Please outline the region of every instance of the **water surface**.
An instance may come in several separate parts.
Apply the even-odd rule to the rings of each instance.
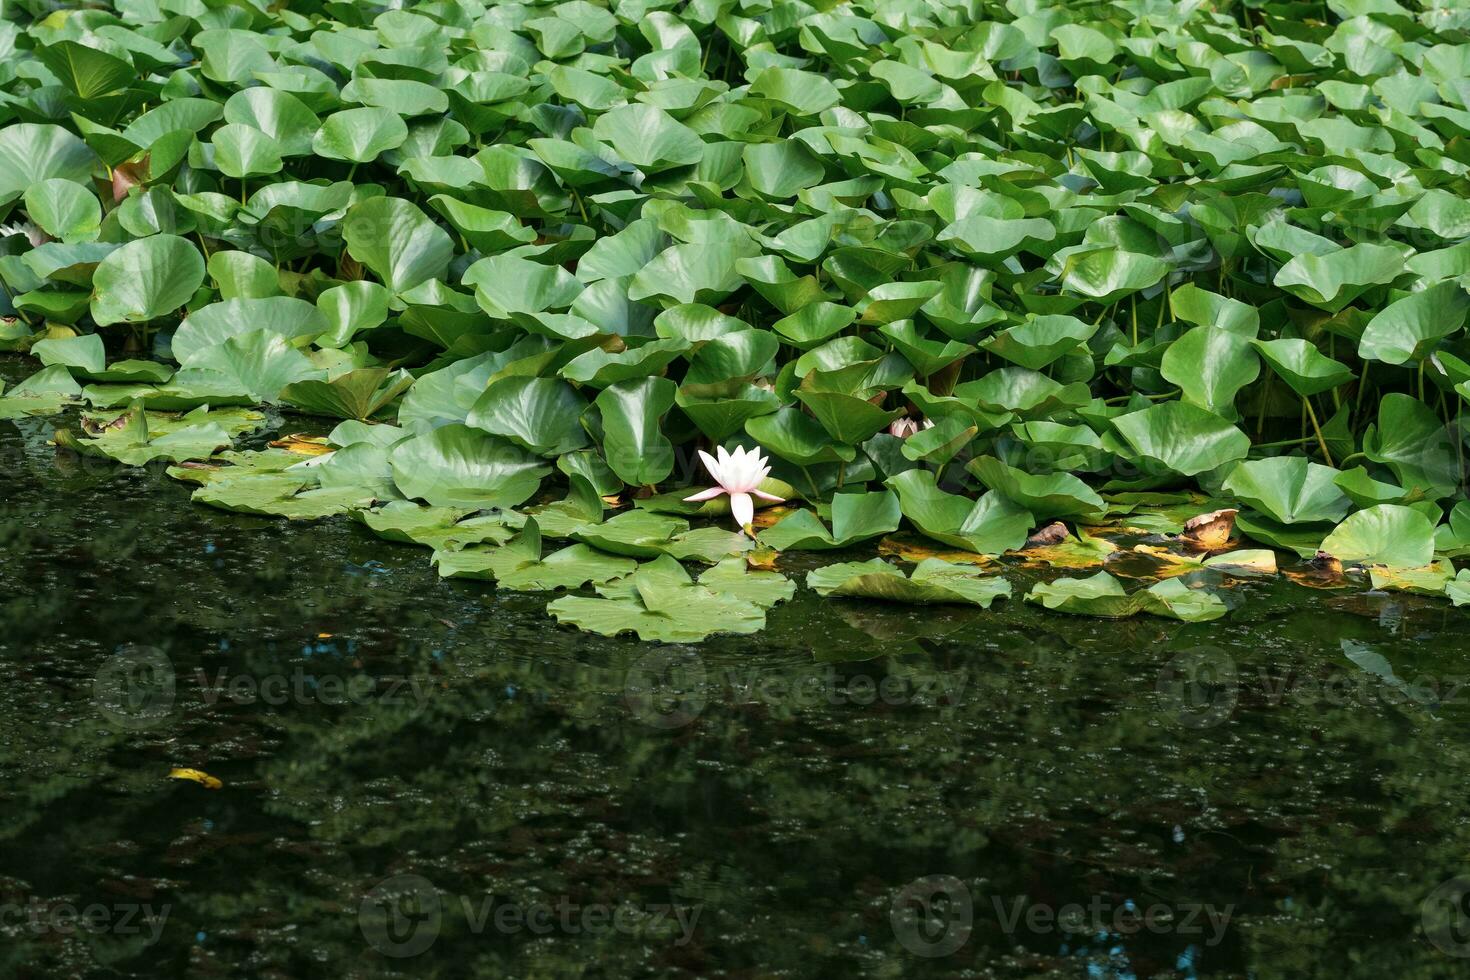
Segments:
[[[1198,626],[1145,618],[1114,623],[1044,614],[1013,599],[987,612],[877,607],[797,595],[759,636],[664,647],[561,629],[543,615],[544,598],[438,578],[424,549],[384,543],[346,518],[302,525],[207,510],[161,473],[59,454],[46,443],[54,420],[1,421],[0,611],[0,800],[0,969],[6,977],[546,977],[965,976],[998,977],[1461,976],[1470,960],[1470,924],[1455,876],[1470,873],[1470,721],[1465,684],[1470,611],[1411,596],[1254,583],[1228,589],[1229,618]],[[223,782],[219,790],[167,775],[173,767],[197,769]]]

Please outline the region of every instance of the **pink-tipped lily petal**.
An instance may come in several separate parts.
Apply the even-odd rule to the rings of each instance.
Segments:
[[[690,502],[703,501],[713,499],[719,496],[725,492],[722,487],[715,487],[691,495],[682,499],[686,502]]]

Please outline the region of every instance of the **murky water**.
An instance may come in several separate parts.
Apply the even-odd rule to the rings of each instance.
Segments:
[[[161,473],[61,455],[45,444],[51,420],[0,421],[0,647],[7,673],[0,691],[0,972],[9,977],[1089,976],[1094,977],[1456,977],[1470,965],[1470,828],[1469,611],[1415,597],[1255,583],[1229,589],[1230,617],[1196,627],[1149,618],[1112,623],[1042,614],[1012,599],[985,613],[823,602],[808,594],[772,612],[767,633],[686,647],[646,645],[560,629],[543,615],[544,598],[437,579],[425,550],[384,543],[345,518],[303,525],[209,511]],[[171,768],[199,769],[224,785],[168,778]]]

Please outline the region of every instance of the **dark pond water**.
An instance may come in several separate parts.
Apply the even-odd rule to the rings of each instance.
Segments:
[[[1418,597],[1255,584],[1230,589],[1230,617],[1197,627],[1147,618],[1117,623],[1043,615],[1013,600],[988,613],[878,608],[797,596],[760,636],[669,648],[579,634],[545,619],[542,598],[438,579],[423,550],[381,542],[347,519],[298,525],[209,511],[161,474],[61,455],[46,444],[52,420],[0,421],[0,648],[6,675],[0,687],[0,977],[561,977],[566,976],[1461,977],[1470,963],[1470,823],[1465,814],[1470,775],[1470,612]],[[206,771],[222,788],[167,777],[173,767]]]

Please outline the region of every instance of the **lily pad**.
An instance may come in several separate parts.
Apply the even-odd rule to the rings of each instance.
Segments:
[[[848,547],[861,541],[889,533],[897,529],[902,518],[898,498],[891,490],[878,492],[842,493],[834,495],[831,505],[831,530],[824,526],[818,516],[809,510],[799,510],[758,534],[759,544],[781,551],[792,550],[829,550]]]
[[[827,566],[807,573],[807,586],[822,595],[855,598],[866,598],[913,604],[966,604],[988,609],[995,599],[1009,597],[1012,592],[1010,582],[998,576],[980,574],[974,566],[953,564],[938,558],[930,558],[919,562],[908,577],[896,566],[879,557],[865,562],[849,562]]]
[[[1188,622],[1202,622],[1217,619],[1225,615],[1228,609],[1219,598],[1206,591],[1191,589],[1179,578],[1169,578],[1129,595],[1118,580],[1105,571],[1084,579],[1065,578],[1035,585],[1025,598],[1054,611],[1105,618],[1125,618],[1141,612]]]
[[[697,643],[716,633],[751,634],[765,627],[766,609],[731,592],[717,591],[694,582],[676,560],[666,555],[641,566],[630,575],[597,588],[603,598],[562,597],[549,604],[546,611],[558,621],[611,637],[628,631],[645,642]]]
[[[393,475],[399,489],[405,496],[422,500],[431,505],[474,509],[515,507],[534,494],[551,468],[534,456],[508,441],[462,424],[450,424],[416,436],[397,445],[390,456]]]
[[[1342,474],[1336,469],[1310,462],[1304,457],[1276,457],[1242,462],[1233,469],[1222,485],[1223,490],[1281,524],[1339,522],[1352,508],[1352,503],[1335,482]]]
[[[1429,565],[1434,557],[1434,524],[1413,508],[1400,505],[1384,504],[1358,511],[1350,515],[1322,541],[1321,549],[1344,563],[1387,566],[1391,568],[1416,568]]]
[[[500,587],[513,591],[547,591],[578,588],[588,584],[599,585],[633,572],[639,564],[634,560],[612,556],[582,544],[576,544],[542,557],[542,541],[539,526],[534,518],[528,518],[520,535],[502,546],[472,544],[458,548],[434,551],[433,561],[442,577],[471,578],[493,581]]]

